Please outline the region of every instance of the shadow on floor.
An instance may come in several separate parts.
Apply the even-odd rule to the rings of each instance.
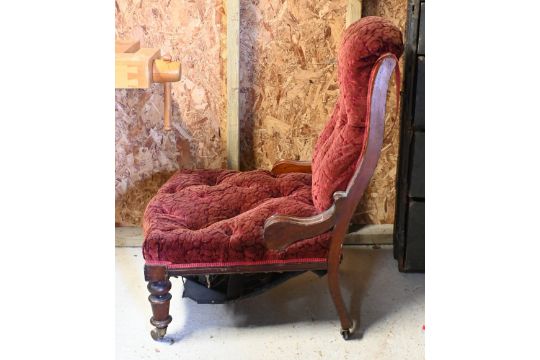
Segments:
[[[217,305],[202,305],[185,298],[181,300],[186,316],[183,328],[178,332],[169,334],[168,339],[176,342],[195,333],[219,326],[232,326],[245,328],[273,326],[284,324],[312,322],[314,326],[323,322],[329,322],[336,327],[336,334],[340,328],[339,319],[328,290],[326,275],[321,278],[310,272],[294,278],[260,295],[233,303]],[[357,328],[351,339],[360,339],[370,327],[390,314],[406,308],[410,303],[419,300],[415,297],[424,295],[422,286],[420,291],[413,291],[407,288],[416,274],[399,274],[390,249],[375,250],[362,248],[347,248],[344,252],[344,258],[341,268],[341,283],[342,293],[352,317],[357,322]],[[172,290],[175,296],[182,290],[177,288]],[[362,305],[369,298],[368,306]],[[171,307],[179,305],[176,301]]]

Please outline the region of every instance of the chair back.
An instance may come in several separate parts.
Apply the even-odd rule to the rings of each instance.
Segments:
[[[338,77],[340,93],[330,119],[317,140],[312,161],[312,194],[315,207],[320,211],[328,209],[334,202],[334,193],[346,190],[349,198],[347,202],[354,200],[358,203],[374,172],[380,152],[384,131],[384,119],[387,91],[392,73],[395,68],[398,72],[397,60],[403,51],[402,35],[399,29],[389,21],[379,17],[365,17],[354,23],[345,30],[338,55]],[[399,88],[399,78],[395,83]]]

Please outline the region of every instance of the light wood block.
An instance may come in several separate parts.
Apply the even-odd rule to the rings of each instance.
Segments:
[[[160,49],[152,48],[140,48],[134,52],[128,52],[116,53],[115,66],[115,88],[137,88],[142,89],[147,88],[153,83],[153,66],[154,60],[158,59],[161,55]],[[134,44],[132,47],[127,47],[128,50],[133,49]]]
[[[140,41],[126,40],[116,40],[115,43],[115,53],[131,53],[135,52],[140,49]]]
[[[161,83],[170,82],[176,82],[180,80],[181,76],[181,67],[180,62],[175,61],[171,61],[160,59],[156,59],[153,64],[153,71],[152,78],[153,82]]]
[[[166,55],[160,59],[161,55],[160,49],[152,48],[140,48],[140,42],[128,40],[116,40],[115,47],[116,56],[115,61],[115,88],[132,88],[142,89],[149,88],[153,82],[164,84],[164,130],[167,131],[171,130],[172,107],[171,96],[171,82],[176,82],[180,80],[181,74],[181,67],[179,62],[171,61],[171,55]]]

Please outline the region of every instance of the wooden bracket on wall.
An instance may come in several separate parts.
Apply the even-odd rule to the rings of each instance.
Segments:
[[[164,129],[167,131],[171,129],[171,82],[176,82],[180,80],[181,76],[181,66],[179,62],[175,61],[171,61],[171,57],[168,55],[161,56],[161,49],[153,48],[140,48],[140,41],[116,40],[115,45],[115,88],[145,89],[150,87],[152,83],[164,83]]]

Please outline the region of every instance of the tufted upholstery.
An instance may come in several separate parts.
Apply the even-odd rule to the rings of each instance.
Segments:
[[[311,174],[291,173],[276,176],[267,171],[260,170],[245,172],[222,170],[182,170],[173,175],[149,203],[144,214],[143,225],[145,237],[143,251],[146,261],[167,261],[175,264],[228,262],[285,259],[326,258],[330,238],[329,233],[295,243],[282,252],[269,250],[264,246],[263,229],[265,220],[274,214],[291,215],[305,217],[314,215],[330,207],[332,194],[337,190],[344,190],[366,145],[367,123],[365,118],[366,110],[367,85],[372,67],[380,55],[391,52],[399,57],[404,49],[399,30],[388,21],[375,17],[366,17],[351,25],[345,32],[339,54],[339,81],[341,93],[329,122],[321,134],[316,145],[312,164],[313,180]]]
[[[338,78],[340,90],[340,95],[329,121],[321,133],[316,144],[312,161],[313,181],[313,202],[319,211],[325,210],[331,206],[333,192],[344,191],[355,170],[358,162],[367,145],[368,125],[366,117],[368,84],[372,67],[380,56],[386,53],[392,53],[399,58],[403,51],[402,33],[389,21],[379,17],[365,17],[354,23],[345,31],[338,55]]]
[[[184,170],[176,173],[166,182],[147,206],[143,222],[145,237],[143,252],[146,260],[157,260],[180,263],[251,261],[276,259],[307,258],[325,257],[327,252],[328,234],[302,241],[290,247],[283,253],[267,250],[264,244],[262,233],[265,220],[273,214],[280,214],[302,216],[309,216],[317,214],[311,200],[311,175],[299,173],[284,174],[276,176],[267,171],[260,170],[245,172],[222,170]]]

